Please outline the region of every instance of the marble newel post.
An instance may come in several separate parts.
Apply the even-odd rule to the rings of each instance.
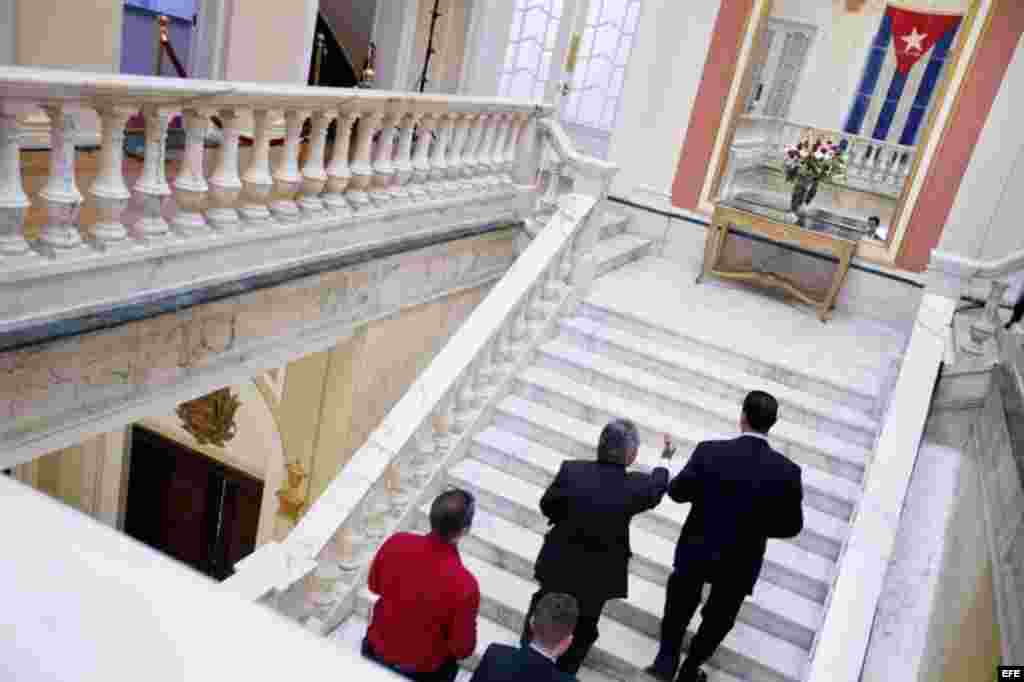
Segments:
[[[206,235],[211,231],[201,211],[209,188],[205,179],[204,162],[205,141],[209,122],[209,111],[186,108],[184,112],[184,121],[186,129],[186,147],[184,160],[174,184],[175,196],[178,212],[173,221],[173,227],[183,237]]]
[[[51,144],[49,177],[46,185],[40,192],[40,196],[47,205],[48,221],[43,230],[41,241],[51,257],[58,257],[72,253],[84,245],[76,223],[82,196],[77,187],[75,177],[75,143],[79,128],[77,120],[62,104],[44,107],[51,122]]]
[[[128,107],[105,106],[96,110],[102,121],[102,143],[99,173],[89,191],[96,201],[98,212],[98,221],[91,230],[97,246],[104,250],[133,245],[128,238],[127,229],[120,218],[132,195],[124,181],[123,164],[125,125],[136,109]]]
[[[223,127],[223,138],[217,167],[209,182],[211,189],[211,206],[207,212],[207,216],[215,228],[225,232],[238,230],[239,218],[234,206],[242,187],[238,172],[240,127],[239,114],[233,109],[221,109],[219,114]]]
[[[333,112],[317,111],[312,115],[312,121],[309,154],[302,170],[303,179],[300,206],[305,213],[314,217],[323,214],[325,210],[325,204],[320,195],[326,185],[327,177],[324,161],[328,127],[337,114]]]
[[[143,109],[145,120],[145,150],[144,167],[142,175],[133,188],[142,197],[143,215],[135,225],[135,231],[138,238],[147,242],[162,240],[169,236],[169,226],[162,214],[165,200],[171,193],[171,189],[167,182],[165,157],[167,130],[170,117],[170,110],[156,106],[147,106]]]
[[[284,223],[297,223],[301,214],[295,199],[303,178],[299,171],[298,158],[302,126],[308,115],[307,111],[289,110],[285,112],[286,136],[282,157],[274,174],[276,199],[271,205],[270,210],[278,220]]]
[[[351,215],[352,211],[351,207],[343,196],[352,176],[349,166],[349,157],[352,128],[358,118],[358,114],[352,113],[346,113],[338,118],[331,160],[326,172],[327,176],[326,191],[323,200],[327,207],[334,215],[343,216]]]
[[[240,211],[248,227],[263,227],[273,224],[267,202],[273,187],[273,180],[270,171],[269,151],[270,147],[269,128],[269,111],[265,109],[253,110],[254,132],[254,140],[249,164],[242,179],[243,191]]]
[[[23,230],[24,221],[30,202],[23,188],[20,164],[20,150],[21,130],[15,114],[6,112],[0,109],[0,268],[9,263],[14,259],[30,258],[35,256],[25,238]]]

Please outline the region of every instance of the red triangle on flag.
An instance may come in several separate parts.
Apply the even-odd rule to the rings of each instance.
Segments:
[[[962,19],[962,14],[937,13],[906,9],[889,5],[886,10],[886,15],[891,19],[892,41],[897,61],[897,70],[904,75],[908,75],[910,71],[921,57],[930,51],[934,44],[949,32],[957,29]]]

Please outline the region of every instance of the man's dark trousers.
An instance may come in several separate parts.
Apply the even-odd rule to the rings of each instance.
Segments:
[[[415,682],[455,682],[459,669],[458,662],[454,659],[448,659],[438,670],[430,672],[417,672],[409,670],[401,666],[394,665],[380,659],[373,650],[367,639],[363,638],[361,652],[365,657]]]
[[[705,581],[703,575],[676,569],[669,578],[666,590],[665,612],[662,619],[660,636],[661,646],[654,666],[670,677],[678,667],[685,630],[699,606]],[[701,611],[702,617],[701,623],[688,648],[687,667],[696,669],[710,658],[732,628],[746,595],[744,591],[726,583],[719,586],[712,584],[710,596]]]
[[[576,675],[593,644],[597,641],[599,634],[597,626],[606,600],[582,597],[573,595],[577,600],[579,613],[571,645],[557,660],[556,664],[559,670],[570,674]],[[521,640],[522,646],[527,646],[533,638],[530,622],[536,606],[540,599],[550,592],[557,592],[572,594],[572,590],[547,590],[543,586],[534,593],[530,603]]]

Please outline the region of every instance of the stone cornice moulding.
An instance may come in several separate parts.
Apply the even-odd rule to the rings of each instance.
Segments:
[[[54,261],[29,270],[0,272],[0,350],[11,345],[2,339],[28,327],[59,319],[94,315],[114,305],[146,302],[165,296],[183,294],[202,286],[212,286],[265,275],[286,268],[314,267],[320,261],[374,249],[388,251],[400,250],[403,243],[425,240],[441,240],[448,234],[490,223],[524,221],[532,212],[533,192],[525,187],[476,202],[441,202],[404,214],[378,212],[354,223],[330,217],[289,227],[273,226],[221,237],[173,242],[158,249],[140,249],[98,258],[85,258],[75,261]]]
[[[236,331],[237,320],[232,317],[229,347],[219,350],[206,347],[203,354],[178,371],[172,382],[110,384],[103,386],[75,385],[71,395],[50,391],[43,402],[49,413],[0,421],[0,438],[5,468],[70,445],[92,435],[116,429],[145,416],[170,412],[177,404],[224,386],[248,381],[257,374],[315,352],[326,350],[352,335],[357,327],[398,314],[404,310],[499,280],[515,260],[515,230],[509,230],[498,239],[499,253],[481,258],[495,237],[487,235],[453,245],[444,244],[374,262],[347,272],[330,273],[338,278],[367,274],[366,286],[345,290],[352,300],[343,305],[329,298],[325,304],[335,312],[321,315],[319,320],[291,326],[285,334],[240,339]],[[187,311],[181,323],[205,333],[216,333],[205,324],[215,318],[204,317],[199,308],[217,308],[218,302]],[[39,352],[60,352],[78,339],[58,341]],[[468,249],[469,260],[445,250],[453,248]],[[115,336],[123,331],[119,328],[97,334]],[[0,367],[4,366],[11,353],[0,354]],[[442,267],[422,266],[428,262],[443,265]]]

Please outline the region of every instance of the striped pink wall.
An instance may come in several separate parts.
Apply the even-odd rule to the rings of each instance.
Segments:
[[[716,136],[723,121],[725,105],[736,70],[737,58],[753,7],[753,0],[721,0],[704,69],[695,100],[672,188],[672,204],[681,208],[696,210],[707,169],[710,164]]]

